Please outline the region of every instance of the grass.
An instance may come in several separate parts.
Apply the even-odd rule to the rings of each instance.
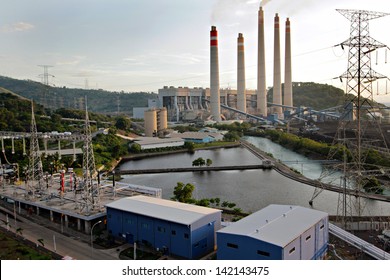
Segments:
[[[25,244],[21,241],[15,239],[7,235],[6,233],[0,232],[0,259],[3,260],[51,260],[52,256],[46,253],[42,253],[41,251],[34,248]]]

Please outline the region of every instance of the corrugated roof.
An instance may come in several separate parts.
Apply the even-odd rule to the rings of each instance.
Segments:
[[[284,247],[320,220],[328,216],[328,213],[298,206],[282,205],[269,205],[261,210],[250,215],[229,226],[217,231],[223,233],[227,233],[248,236],[257,239],[282,247]]]
[[[136,196],[123,198],[105,205],[107,207],[130,212],[146,216],[173,222],[186,225],[190,225],[205,216],[216,213],[221,212],[220,210],[204,207],[168,200],[145,196],[140,195]]]
[[[162,144],[160,143],[170,143],[183,142],[183,139],[179,138],[165,138],[147,137],[140,137],[136,139],[133,140],[136,142],[141,145]]]

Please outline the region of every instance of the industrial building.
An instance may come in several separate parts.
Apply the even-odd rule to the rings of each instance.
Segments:
[[[211,114],[209,111],[210,104],[205,100],[210,100],[210,88],[194,87],[196,88],[165,86],[163,88],[158,90],[159,104],[167,109],[167,115],[168,121],[172,122],[189,121],[199,119],[204,120],[210,118]],[[220,89],[220,104],[222,104],[234,108],[238,108],[239,98],[236,90],[228,88],[226,89]],[[256,113],[256,91],[247,89],[245,92],[245,102],[248,113]]]
[[[158,148],[179,147],[184,145],[185,141],[181,138],[167,138],[147,137],[140,137],[134,139],[134,142],[140,145],[142,151],[143,150],[154,149]]]
[[[328,214],[324,212],[319,211],[298,206],[280,205],[269,205],[263,209],[244,218],[222,229],[217,232],[218,249],[217,256],[218,260],[302,260],[321,259],[325,256],[329,239],[328,226]]]
[[[143,196],[135,196],[121,199],[106,205],[107,211],[107,225],[108,231],[114,238],[124,240],[130,243],[136,242],[141,245],[147,246],[163,252],[167,254],[177,256],[188,259],[197,259],[215,250],[216,242],[216,231],[220,229],[221,225],[221,210],[203,207],[167,200]]]

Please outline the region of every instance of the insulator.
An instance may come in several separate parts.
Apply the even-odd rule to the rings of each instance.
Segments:
[[[23,154],[25,157],[26,153],[26,144],[24,136],[22,140],[23,142]]]
[[[379,81],[377,79],[377,95],[379,95]]]
[[[12,149],[11,153],[14,154],[15,154],[14,140],[14,138],[11,138],[12,145]]]
[[[376,50],[376,65],[378,65],[378,50]]]
[[[61,147],[60,140],[58,140],[58,155],[59,153],[58,159],[61,160]]]
[[[45,158],[47,158],[48,151],[47,150],[47,139],[45,139],[44,142],[45,154]]]

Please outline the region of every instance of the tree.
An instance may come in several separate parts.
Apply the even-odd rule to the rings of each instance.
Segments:
[[[130,151],[133,153],[140,153],[141,151],[141,145],[137,143],[133,143],[130,148]]]
[[[384,190],[379,181],[376,177],[375,177],[372,176],[367,178],[365,184],[363,185],[363,189],[367,192],[369,193],[382,194]]]
[[[174,194],[173,200],[175,200],[181,202],[189,202],[192,198],[193,191],[195,190],[195,186],[189,183],[185,184],[185,186],[183,182],[177,182],[177,186],[174,189],[173,195]]]
[[[195,150],[195,144],[192,142],[185,142],[184,144],[184,148],[185,148],[189,151],[187,152],[193,153]]]
[[[206,161],[201,157],[200,157],[196,159],[192,162],[192,166],[200,166],[200,167],[205,165],[206,163]]]
[[[213,162],[212,161],[212,160],[208,158],[206,161],[206,165],[209,166],[211,166]]]
[[[121,116],[116,119],[115,127],[118,129],[123,130],[129,130],[131,127],[131,123],[130,119],[124,116]]]

